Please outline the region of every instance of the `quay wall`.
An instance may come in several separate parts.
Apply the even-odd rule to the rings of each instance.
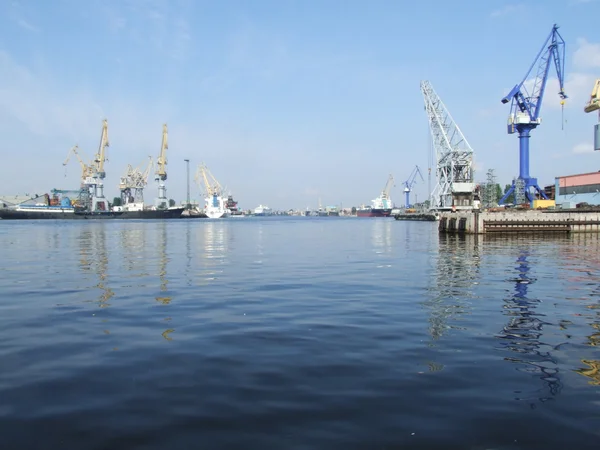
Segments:
[[[438,228],[441,233],[484,234],[488,233],[551,232],[572,233],[593,232],[600,232],[600,211],[581,212],[577,211],[546,211],[527,210],[523,211],[513,211],[491,212],[484,211],[456,212],[441,212]]]

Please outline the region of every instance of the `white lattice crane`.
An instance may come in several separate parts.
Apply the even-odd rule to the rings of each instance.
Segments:
[[[451,209],[453,206],[467,208],[472,208],[472,196],[475,188],[472,165],[473,161],[473,150],[441,100],[434,90],[429,81],[422,81],[420,85],[425,104],[425,108],[428,118],[436,164],[436,185],[430,195],[430,209]],[[457,206],[454,197],[460,198]]]
[[[153,161],[151,156],[149,156],[149,160],[145,169],[143,170],[137,167],[135,168],[130,165],[128,165],[125,175],[121,177],[119,187],[121,194],[121,199],[124,206],[134,203],[139,204],[142,209],[144,200],[143,195],[143,191],[147,184],[149,174],[153,166]]]

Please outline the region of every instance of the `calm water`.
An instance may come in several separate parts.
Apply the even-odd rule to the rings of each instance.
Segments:
[[[3,449],[153,449],[256,448],[260,449],[441,448],[481,449],[554,448],[598,448],[600,433],[600,237],[594,234],[551,238],[464,238],[437,236],[436,224],[401,222],[387,219],[297,218],[234,218],[222,221],[0,222],[0,438]]]

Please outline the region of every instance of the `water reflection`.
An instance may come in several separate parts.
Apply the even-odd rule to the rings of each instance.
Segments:
[[[167,235],[166,222],[164,220],[158,224],[159,228],[159,237],[156,243],[159,253],[159,268],[160,290],[162,294],[168,291],[168,286],[167,271],[169,259],[167,253],[167,248],[168,242]],[[156,296],[156,301],[157,301],[163,304],[169,304],[172,300],[171,296],[165,295]]]
[[[423,304],[430,311],[429,318],[429,331],[433,340],[439,339],[447,329],[460,328],[455,322],[459,321],[459,316],[470,312],[471,304],[469,300],[475,298],[474,287],[479,283],[480,275],[480,242],[477,236],[443,234],[439,236],[439,249],[432,284],[430,288],[431,294]]]
[[[80,264],[81,268],[84,273],[94,273],[97,278],[98,282],[95,287],[102,291],[98,300],[98,306],[102,308],[110,306],[108,302],[114,295],[113,290],[107,286],[107,280],[108,256],[106,246],[106,235],[104,223],[91,225],[82,231],[78,238],[80,255]]]
[[[203,267],[202,276],[202,281],[211,281],[217,279],[224,271],[223,266],[227,261],[227,235],[228,228],[226,222],[220,222],[206,221],[204,229],[204,248],[200,249],[200,254]]]
[[[550,353],[551,346],[540,342],[544,325],[550,325],[542,319],[545,315],[536,310],[540,300],[531,298],[528,294],[528,290],[537,280],[531,273],[530,252],[527,247],[521,247],[516,262],[516,277],[509,280],[514,283],[514,289],[512,294],[509,298],[505,299],[504,312],[510,318],[508,323],[503,329],[498,337],[502,342],[502,347],[516,355],[505,357],[505,360],[516,363],[520,366],[518,370],[528,373],[535,377],[539,377],[544,383],[545,389],[534,396],[541,401],[549,400],[560,392],[562,388],[557,361]]]
[[[123,258],[125,262],[125,267],[130,276],[136,276],[131,273],[138,269],[140,272],[137,276],[148,276],[147,263],[147,259],[143,255],[147,241],[146,236],[146,226],[136,227],[131,227],[127,224],[121,228],[120,233],[121,249],[124,253]]]
[[[388,218],[383,218],[379,219],[372,220],[372,243],[375,253],[391,253],[392,249],[392,220]],[[407,229],[411,227],[406,227]]]

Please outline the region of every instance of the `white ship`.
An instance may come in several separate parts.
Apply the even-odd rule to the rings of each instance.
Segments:
[[[200,179],[202,179],[205,190],[205,198],[204,207],[201,211],[210,219],[217,219],[226,217],[230,214],[230,210],[226,207],[226,201],[222,196],[223,189],[220,184],[208,169],[204,163],[201,163],[198,167],[195,178],[196,183],[200,183]]]
[[[230,213],[229,209],[226,208],[224,199],[216,193],[212,193],[214,194],[205,198],[204,212],[208,218],[213,219],[217,219],[225,217],[229,215]]]
[[[267,206],[259,205],[256,209],[255,207],[254,214],[256,216],[268,216],[272,215],[272,209]]]

